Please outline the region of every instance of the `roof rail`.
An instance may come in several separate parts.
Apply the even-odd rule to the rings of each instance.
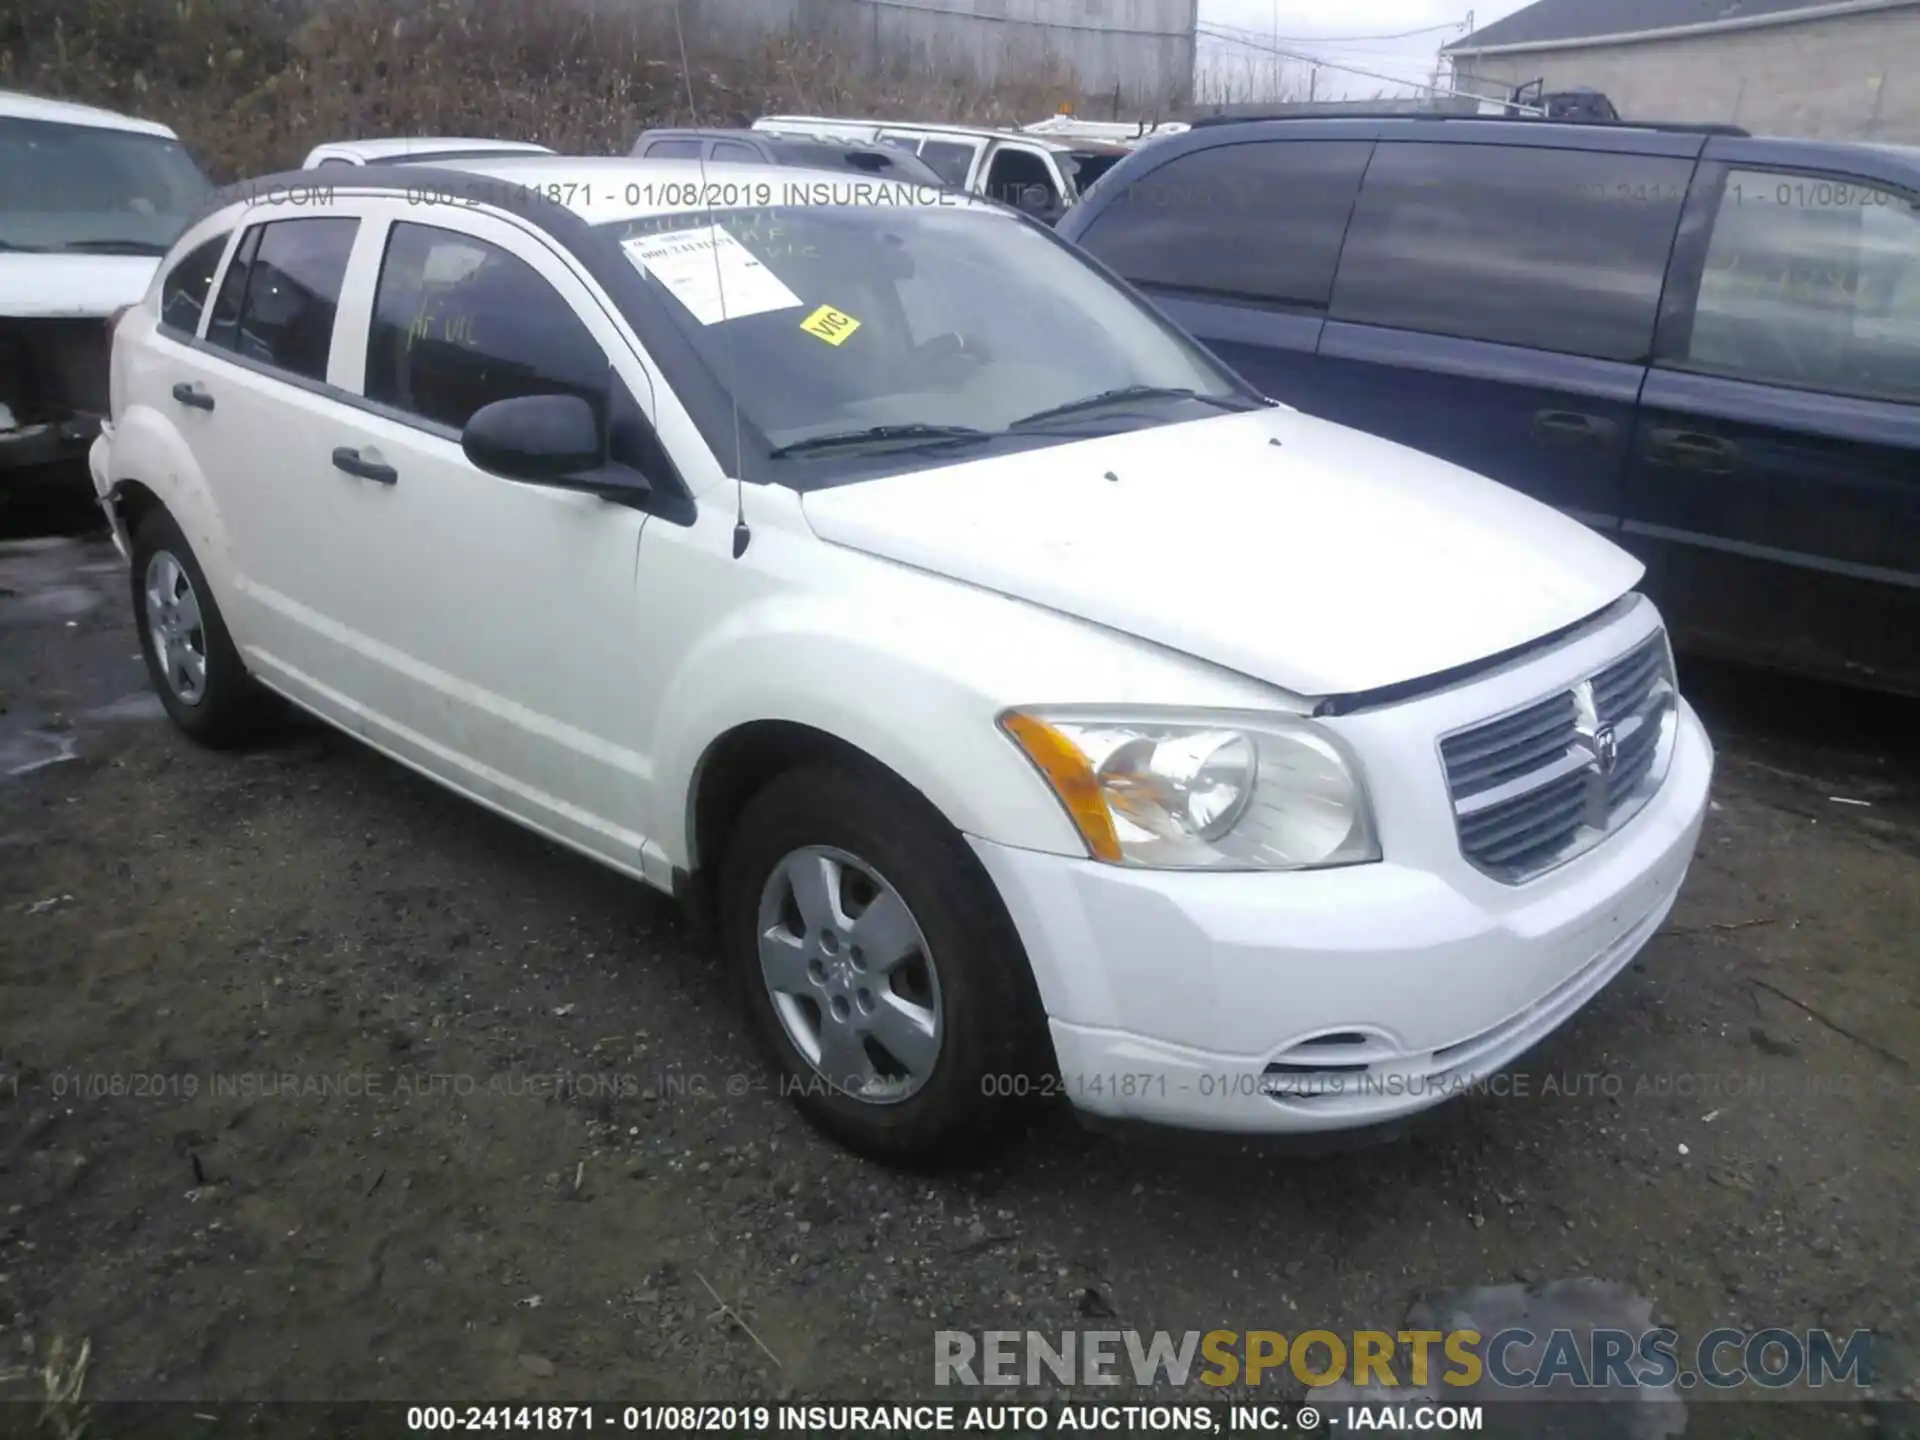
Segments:
[[[1354,111],[1341,113],[1285,112],[1258,114],[1201,116],[1189,121],[1192,128],[1209,128],[1218,126],[1287,120],[1296,121],[1322,121],[1331,119],[1376,120],[1399,120],[1423,122],[1498,122],[1564,125],[1608,129],[1641,130],[1749,137],[1752,132],[1735,125],[1711,122],[1681,122],[1581,119],[1569,117],[1554,118],[1436,111]]]

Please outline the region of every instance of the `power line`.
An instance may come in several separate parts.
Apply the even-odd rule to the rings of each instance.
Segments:
[[[1228,26],[1215,22],[1205,22],[1217,30],[1234,31],[1277,43],[1318,44],[1337,44],[1400,40],[1447,31],[1464,29],[1468,22],[1461,20],[1393,34],[1362,36],[1280,36],[1242,26]]]

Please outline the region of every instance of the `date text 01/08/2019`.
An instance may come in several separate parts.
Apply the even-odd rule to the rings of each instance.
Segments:
[[[896,180],[794,180],[775,184],[764,181],[728,182],[659,181],[629,182],[619,185],[558,181],[530,184],[481,179],[473,182],[412,184],[406,190],[409,205],[473,208],[484,205],[507,207],[531,203],[586,208],[626,206],[638,210],[692,208],[724,209],[848,205],[952,207],[969,203],[973,197],[935,186]]]
[[[577,1432],[612,1431],[644,1432],[766,1430],[774,1421],[772,1407],[751,1405],[685,1406],[503,1405],[444,1405],[408,1406],[405,1425],[409,1433],[465,1433],[494,1431]]]

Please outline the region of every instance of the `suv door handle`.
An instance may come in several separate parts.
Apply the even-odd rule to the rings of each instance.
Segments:
[[[1654,463],[1718,474],[1732,473],[1740,453],[1734,442],[1709,434],[1666,428],[1651,431],[1648,455]]]
[[[216,407],[213,397],[197,384],[182,382],[172,386],[172,396],[180,404],[210,412]]]
[[[1537,439],[1558,443],[1610,445],[1618,433],[1618,425],[1613,421],[1581,412],[1561,410],[1542,410],[1533,415],[1533,431]]]
[[[397,471],[391,466],[363,459],[357,450],[346,447],[338,447],[332,451],[332,462],[335,467],[347,473],[379,483],[391,485],[397,483]]]

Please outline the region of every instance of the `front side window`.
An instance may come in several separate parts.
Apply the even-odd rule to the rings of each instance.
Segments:
[[[1355,206],[1329,310],[1333,319],[1633,363],[1646,364],[1668,260],[1694,163],[1686,159],[1504,145],[1382,142],[1369,166]]]
[[[1914,198],[1861,182],[1735,169],[1728,174],[1711,235],[1686,352],[1675,362],[1684,368],[1798,388],[1920,402],[1920,211]]]
[[[688,139],[656,140],[647,146],[644,158],[673,159],[698,159],[701,151],[700,141]]]
[[[182,232],[199,203],[211,192],[211,184],[177,140],[130,131],[3,117],[0,129],[0,249],[62,254],[164,254]]]
[[[1327,306],[1342,243],[1372,141],[1259,141],[1220,145],[1184,154],[1153,170],[1111,198],[1079,239],[1082,245],[1132,282],[1181,294],[1319,311]]]
[[[1003,147],[995,153],[990,163],[986,191],[993,198],[1007,204],[1020,204],[1028,187],[1039,186],[1047,192],[1047,204],[1057,203],[1058,195],[1049,169],[1044,159],[1036,152],[1014,147]]]
[[[176,264],[164,281],[161,289],[159,323],[162,327],[189,337],[196,335],[221,260],[227,247],[231,232],[226,232],[197,246]]]
[[[762,158],[759,153],[740,141],[722,140],[715,143],[711,156],[714,161],[725,163],[762,163]]]
[[[474,236],[419,224],[399,223],[392,226],[381,268],[369,334],[365,392],[368,398],[450,429],[461,430],[476,410],[495,401],[535,394],[574,394],[586,399],[604,420],[610,373],[607,356],[570,305],[524,261]]]
[[[705,371],[700,387],[731,393],[744,428],[770,451],[782,479],[806,486],[845,455],[833,442],[876,427],[940,428],[948,438],[1018,446],[1183,420],[1259,403],[1205,352],[1066,246],[999,210],[949,194],[950,205],[839,204],[652,216],[603,226],[650,286]],[[1128,391],[1130,402],[1082,406],[1113,391]]]
[[[969,143],[928,138],[920,148],[919,157],[948,185],[965,186],[978,154],[978,147]]]
[[[246,358],[305,379],[324,382],[341,288],[359,222],[346,216],[272,222],[255,228],[243,245],[245,262],[237,255],[206,338]]]

